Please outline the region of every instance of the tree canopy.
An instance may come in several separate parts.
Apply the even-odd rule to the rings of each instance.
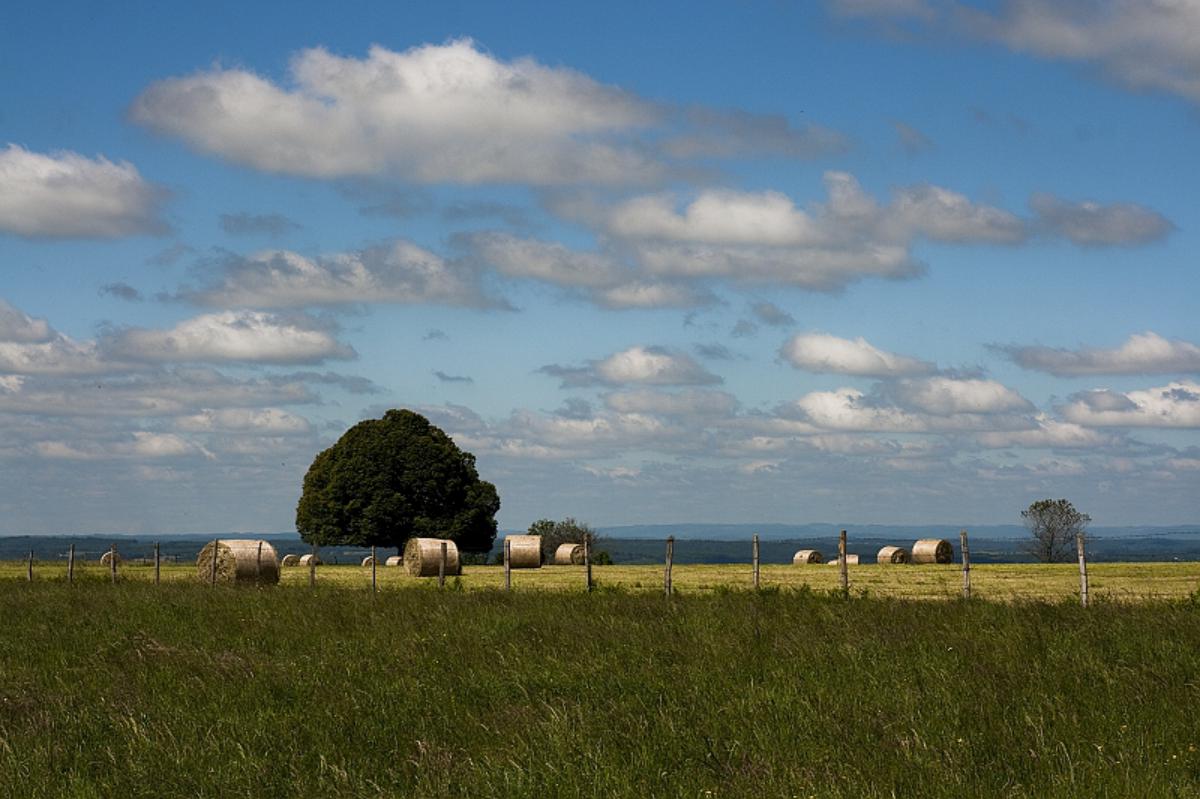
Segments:
[[[1020,514],[1031,534],[1031,539],[1027,543],[1027,551],[1040,562],[1049,562],[1069,560],[1075,548],[1076,535],[1084,533],[1086,526],[1091,520],[1090,516],[1080,512],[1066,499],[1044,499],[1033,503]]]
[[[555,521],[548,519],[541,519],[532,523],[528,529],[527,534],[532,535],[539,535],[543,538],[541,544],[543,555],[543,559],[549,562],[560,545],[565,543],[582,544],[585,536],[591,536],[595,540],[594,530],[587,523],[578,522],[572,517],[568,517],[560,521]]]
[[[492,547],[497,529],[495,516],[501,504],[494,485],[479,478],[473,455],[458,448],[448,435],[415,411],[392,409],[381,419],[364,420],[348,430],[333,446],[317,455],[304,478],[302,495],[297,506],[296,526],[304,541],[317,545],[380,546],[402,548],[409,537],[442,537],[452,539],[463,552],[486,552]]]

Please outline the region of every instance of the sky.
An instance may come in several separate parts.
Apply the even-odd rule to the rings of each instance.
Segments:
[[[597,526],[654,523],[1010,524],[1035,499],[1067,497],[1097,525],[1168,525],[1200,521],[1200,208],[1193,195],[1200,178],[1200,3],[1196,0],[832,0],[714,3],[13,3],[0,8],[0,533],[288,531],[311,459],[355,423],[401,406],[424,414],[476,457],[480,475],[498,486],[502,529],[570,515]]]

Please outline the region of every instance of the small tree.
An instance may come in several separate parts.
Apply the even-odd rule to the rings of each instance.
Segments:
[[[1040,562],[1068,561],[1074,551],[1076,536],[1085,532],[1086,525],[1092,520],[1089,515],[1080,512],[1066,499],[1044,499],[1033,503],[1021,513],[1022,519],[1032,535],[1025,549]]]
[[[565,543],[583,544],[585,536],[591,536],[591,542],[595,544],[595,532],[587,523],[578,522],[571,516],[557,522],[549,519],[541,519],[530,525],[526,534],[533,535],[540,535],[542,539],[542,545],[543,561],[550,562],[559,546]]]

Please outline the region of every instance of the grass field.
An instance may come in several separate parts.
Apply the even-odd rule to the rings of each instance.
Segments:
[[[317,588],[213,589],[168,572],[175,584],[156,587],[139,579],[104,585],[95,570],[73,587],[58,581],[0,580],[0,793],[7,797],[521,797],[893,797],[1200,797],[1200,609],[1195,600],[1100,601],[1085,611],[1075,602],[916,601],[872,595],[845,600],[814,590],[698,590],[718,573],[698,568],[673,601],[647,591],[604,590],[618,581],[599,568],[599,592],[525,590],[559,577],[521,573],[516,592],[483,589],[499,572],[470,569],[461,586],[480,590],[402,590],[397,582],[373,598],[356,570],[327,568]],[[653,571],[618,572],[648,581]]]
[[[1174,563],[1099,563],[1089,565],[1089,591],[1095,598],[1131,601],[1183,598],[1200,589],[1200,562]],[[1035,599],[1054,600],[1079,596],[1079,577],[1077,564],[989,564],[972,566],[972,595],[993,600]],[[961,594],[962,578],[959,566],[884,566],[874,564],[849,567],[851,592],[873,596],[940,599],[955,598]],[[672,580],[676,592],[699,593],[751,587],[750,564],[738,565],[675,565]],[[838,569],[833,566],[762,565],[761,585],[791,590],[807,586],[817,592],[837,589]],[[514,591],[583,591],[586,582],[583,567],[545,567],[538,570],[514,570],[512,575]],[[605,566],[593,568],[594,579],[601,588],[617,588],[633,592],[662,592],[662,566]],[[318,583],[366,590],[370,584],[370,568],[343,565],[318,567]],[[458,582],[465,590],[489,590],[503,586],[502,566],[467,566]],[[385,591],[431,583],[429,578],[412,578],[400,569],[380,567],[377,571],[378,586]],[[168,583],[196,581],[194,565],[164,565],[161,578]],[[65,562],[44,562],[35,564],[35,579],[47,581],[65,580]],[[143,565],[122,565],[120,579],[147,582],[152,580],[153,568]],[[308,569],[301,567],[282,570],[283,586],[308,586]],[[0,564],[0,581],[25,579],[26,567],[24,563],[4,562]],[[77,566],[77,576],[90,580],[109,579],[107,570],[92,562]]]

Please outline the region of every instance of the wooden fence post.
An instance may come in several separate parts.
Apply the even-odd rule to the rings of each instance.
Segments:
[[[213,540],[213,546],[210,573],[210,586],[215,587],[217,579],[217,563],[219,555],[219,539]]]
[[[110,547],[110,562],[111,580],[114,585],[117,581],[118,570],[117,567],[117,552],[115,544],[111,544]]]
[[[376,546],[371,546],[371,585],[373,594],[377,592],[377,567]]]
[[[511,591],[511,572],[510,557],[511,543],[507,535],[504,540],[503,549],[504,577],[505,591]]]
[[[669,536],[666,542],[666,554],[664,576],[664,591],[666,596],[671,597],[673,590],[672,580],[673,554],[675,540],[673,536]]]
[[[754,533],[752,541],[753,586],[754,590],[759,590],[760,586],[760,556],[759,535]]]
[[[68,584],[73,584],[75,553],[75,546],[73,543],[69,545],[67,572],[67,578]]]
[[[31,549],[28,556],[27,573],[27,580],[32,583],[33,580],[33,571],[34,553],[32,549]]]
[[[840,585],[844,598],[849,598],[848,567],[846,550],[847,534],[846,530],[841,530],[839,538],[839,553]]]
[[[584,533],[584,556],[586,576],[586,591],[591,592],[593,588],[592,563],[591,560],[591,533]]]
[[[312,547],[311,557],[309,563],[309,588],[315,588],[316,582],[317,549],[316,543]]]
[[[968,539],[968,533],[964,528],[960,532],[960,547],[962,562],[962,575],[963,579],[962,594],[964,599],[971,599],[970,561]]]
[[[438,582],[439,588],[444,588],[448,556],[447,543],[443,540],[440,545],[440,554],[438,576]]]
[[[1080,577],[1080,584],[1081,604],[1084,608],[1088,607],[1089,597],[1084,535],[1081,532],[1076,534],[1076,540]]]
[[[160,543],[156,541],[154,545],[154,581],[155,585],[160,585],[161,567]]]
[[[255,576],[257,585],[261,579],[262,551],[263,542],[260,540],[257,545],[256,558],[256,571]]]

